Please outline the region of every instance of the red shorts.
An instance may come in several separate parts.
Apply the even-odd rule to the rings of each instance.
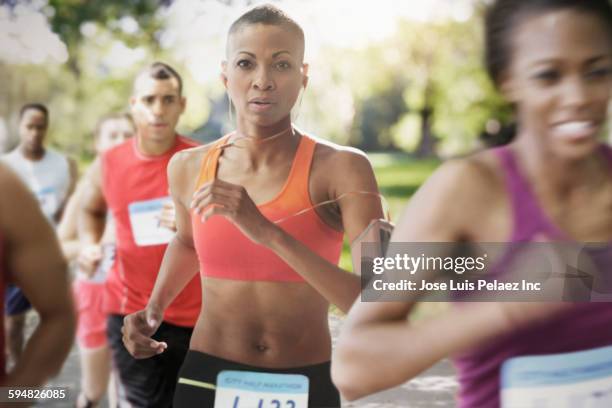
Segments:
[[[107,315],[103,311],[104,283],[94,283],[83,280],[76,280],[73,285],[73,288],[78,315],[78,322],[76,335],[79,346],[84,349],[93,349],[107,346],[107,336],[106,332],[107,320]]]

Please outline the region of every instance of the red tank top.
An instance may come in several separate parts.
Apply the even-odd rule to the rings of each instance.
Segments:
[[[177,137],[176,145],[164,155],[152,157],[145,156],[138,152],[135,138],[107,151],[102,157],[103,191],[109,210],[114,218],[116,227],[116,260],[107,278],[104,303],[106,313],[125,315],[143,309],[146,305],[151,294],[167,245],[141,245],[137,244],[130,217],[130,208],[134,209],[134,204],[144,209],[149,201],[170,196],[166,170],[169,160],[176,152],[196,146],[195,142],[182,137]],[[198,276],[195,276],[167,309],[163,321],[180,326],[193,327],[200,312],[201,298],[201,289]]]
[[[272,251],[253,242],[228,220],[221,216],[213,216],[202,224],[200,216],[191,213],[195,247],[200,261],[200,270],[203,276],[216,278],[252,281],[304,282],[303,278]],[[282,220],[302,210],[312,207],[309,191],[309,174],[316,143],[311,137],[302,136],[287,180],[278,195],[268,202],[258,205],[259,210],[267,218],[273,221]],[[279,223],[280,227],[320,256],[337,265],[341,251],[343,233],[336,231],[323,222],[314,210],[287,219]],[[222,151],[220,145],[227,143],[228,135],[213,145],[204,157],[197,187],[216,177],[218,161]]]

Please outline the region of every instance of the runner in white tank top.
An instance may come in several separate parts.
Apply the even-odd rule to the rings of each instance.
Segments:
[[[54,150],[46,148],[43,156],[40,160],[34,161],[26,157],[19,147],[2,158],[3,162],[10,166],[32,191],[39,201],[43,212],[48,219],[53,221],[57,221],[64,202],[65,202],[72,184],[72,179],[69,161],[66,157]]]

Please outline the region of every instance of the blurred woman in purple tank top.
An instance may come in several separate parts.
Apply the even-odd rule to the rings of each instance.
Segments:
[[[606,121],[612,86],[612,9],[609,0],[496,0],[489,7],[485,20],[487,69],[499,90],[513,106],[518,126],[515,139],[508,145],[444,163],[412,198],[395,230],[392,242],[521,242],[540,241],[612,242],[612,153],[600,141]],[[346,398],[355,399],[405,382],[446,357],[455,357],[460,386],[458,405],[462,407],[495,407],[500,405],[500,367],[509,357],[563,353],[612,345],[612,303],[559,304],[555,303],[474,303],[452,308],[438,317],[412,324],[406,319],[416,302],[357,303],[351,310],[332,361],[332,378]]]

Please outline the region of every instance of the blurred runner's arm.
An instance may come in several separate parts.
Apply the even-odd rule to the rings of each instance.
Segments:
[[[13,370],[5,379],[3,386],[39,386],[58,373],[71,347],[75,329],[75,315],[68,281],[67,266],[62,256],[54,231],[42,214],[37,202],[21,182],[4,167],[0,167],[0,183],[3,187],[4,194],[0,200],[0,230],[6,240],[7,267],[12,273],[12,281],[21,288],[40,316],[40,322],[26,346],[21,358]]]
[[[158,217],[159,223],[160,226],[168,229],[174,232],[177,230],[176,223],[176,213],[175,206],[174,202],[167,202],[163,204],[163,207]]]
[[[82,179],[66,205],[62,219],[56,230],[59,241],[64,255],[69,262],[77,258],[81,249],[81,245],[79,240],[77,227],[84,188]]]
[[[63,202],[54,216],[55,223],[60,223],[64,215],[65,210],[69,200],[74,192],[77,184],[78,176],[78,169],[77,164],[75,160],[71,158],[67,158],[69,169],[69,184]]]
[[[79,264],[87,273],[93,273],[101,258],[101,250],[100,243],[106,222],[107,207],[102,188],[102,169],[99,157],[93,163],[88,172],[88,182],[84,184],[82,194],[82,202],[78,219],[78,227],[79,239],[82,245],[81,256],[79,260]],[[91,256],[92,252],[98,254],[97,256]]]

